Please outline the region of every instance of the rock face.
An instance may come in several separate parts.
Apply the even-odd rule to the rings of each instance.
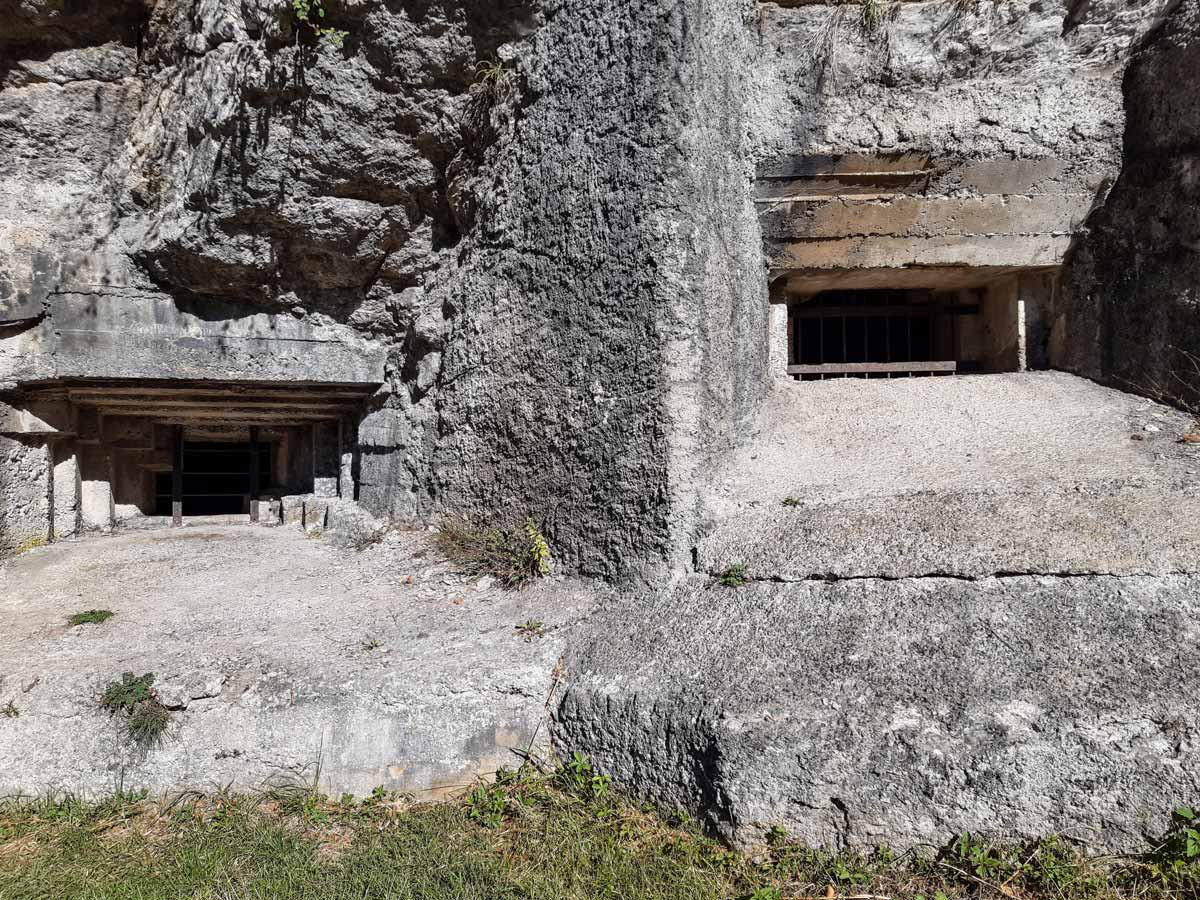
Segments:
[[[288,0],[0,0],[0,443],[0,554],[173,504],[187,444],[219,444],[256,486],[264,443],[280,490],[224,494],[306,521],[312,509],[343,543],[369,543],[388,520],[426,525],[444,514],[540,520],[561,568],[642,587],[579,630],[555,727],[559,747],[588,751],[629,789],[703,812],[713,826],[742,841],[777,823],[817,843],[910,842],[1008,822],[1015,837],[1081,825],[1100,843],[1129,846],[1193,790],[1197,491],[1186,417],[1067,376],[1014,373],[1054,365],[1168,400],[1195,402],[1200,181],[1197,0],[867,3],[726,0],[324,0],[322,22],[345,38],[319,37]],[[782,384],[789,357],[788,308],[836,289],[923,293],[973,323],[978,370],[1012,375],[928,383]],[[457,746],[533,732],[554,658],[523,671],[510,717],[497,725],[475,695]],[[319,718],[345,728],[359,701],[348,666],[311,682],[312,717],[266,719],[263,743],[296,744]],[[200,761],[163,760],[155,785],[206,773],[220,747]],[[386,768],[352,737],[348,750],[357,788]],[[711,579],[739,566],[760,583],[735,592],[710,588]],[[358,683],[392,698],[397,680],[373,669]],[[254,647],[239,650],[236,672],[257,670]],[[402,661],[416,679],[426,670],[420,655]],[[456,749],[405,750],[443,760]]]
[[[1124,165],[1109,199],[1088,222],[1088,232],[1074,251],[1054,325],[1055,356],[1064,367],[1127,389],[1196,407],[1200,402],[1200,149],[1200,100],[1192,86],[1200,66],[1200,3],[1181,0],[1138,50],[1125,77],[1124,92],[1129,119],[1124,140]]]
[[[326,22],[348,32],[343,46],[315,39],[284,0],[132,4],[64,17],[53,3],[0,6],[22,29],[1,43],[5,163],[0,163],[1,302],[0,379],[29,390],[62,378],[207,379],[372,385],[381,391],[356,424],[358,498],[372,513],[412,521],[446,509],[489,515],[532,514],[545,522],[565,566],[621,578],[685,560],[704,472],[735,437],[766,382],[765,288],[747,157],[751,2],[453,2],[402,4],[330,0]]]
[[[563,698],[554,715],[559,749],[587,753],[618,780],[668,806],[689,809],[733,842],[754,843],[776,825],[811,843],[829,847],[941,845],[963,831],[998,833],[1017,840],[1062,831],[1100,846],[1131,848],[1155,837],[1170,810],[1194,795],[1198,744],[1195,661],[1200,613],[1199,448],[1181,442],[1194,417],[1060,372],[976,377],[823,382],[783,385],[765,405],[751,443],[723,469],[714,485],[714,523],[697,548],[697,576],[673,590],[649,591],[609,604],[566,658]]]
[[[782,825],[797,837],[823,847],[940,844],[966,829],[1022,838],[1059,832],[1110,848],[1139,846],[1161,831],[1170,809],[1195,792],[1196,732],[1197,578],[1021,577],[967,581],[941,578],[752,584],[735,590],[696,580],[668,596],[647,596],[592,619],[592,641],[567,660],[575,677],[557,712],[557,739],[562,747],[586,749],[619,783],[635,785],[660,803],[700,813],[708,824],[735,841],[754,842],[769,826]]]

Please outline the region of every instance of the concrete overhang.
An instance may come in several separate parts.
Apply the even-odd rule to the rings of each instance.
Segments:
[[[9,425],[24,429],[21,433],[46,433],[47,411],[54,412],[56,425],[76,421],[77,425],[64,430],[79,431],[83,438],[98,428],[97,419],[124,418],[163,424],[291,425],[338,420],[359,413],[379,384],[292,383],[170,380],[79,379],[65,380],[24,391],[20,400],[13,398],[11,403],[0,404],[0,430]]]
[[[877,268],[811,269],[791,269],[772,272],[772,301],[785,302],[798,296],[813,295],[829,290],[914,289],[945,290],[949,291],[982,287],[1003,278],[1018,274],[1037,273],[1052,273],[1058,269],[1052,266],[920,266]]]

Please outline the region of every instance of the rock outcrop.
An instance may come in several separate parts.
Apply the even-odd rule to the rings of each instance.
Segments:
[[[755,843],[774,825],[814,845],[834,848],[942,844],[964,830],[1017,839],[1064,832],[1100,848],[1137,848],[1162,831],[1171,809],[1196,793],[1195,670],[1198,577],[1018,577],[975,580],[927,578],[761,583],[733,589],[698,579],[667,596],[647,596],[592,619],[592,640],[567,662],[575,677],[556,714],[559,746],[589,751],[600,768],[669,808],[687,808],[734,842]]]
[[[1124,79],[1127,116],[1122,172],[1105,204],[1095,212],[1071,257],[1053,328],[1054,355],[1061,366],[1130,390],[1195,408],[1200,407],[1200,99],[1194,86],[1200,74],[1200,5],[1193,0],[1179,0],[1162,23],[1140,46]]]

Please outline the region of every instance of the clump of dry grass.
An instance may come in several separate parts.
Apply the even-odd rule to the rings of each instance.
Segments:
[[[437,533],[437,545],[447,557],[468,574],[493,576],[509,588],[521,588],[551,573],[552,558],[548,542],[534,519],[530,516],[518,523],[498,525],[480,524],[461,517],[452,517],[443,522]]]

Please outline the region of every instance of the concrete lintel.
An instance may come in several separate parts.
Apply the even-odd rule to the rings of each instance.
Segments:
[[[51,439],[72,436],[75,430],[71,405],[64,395],[38,395],[26,398],[15,397],[8,400],[0,400],[0,434],[15,435],[36,435]]]

